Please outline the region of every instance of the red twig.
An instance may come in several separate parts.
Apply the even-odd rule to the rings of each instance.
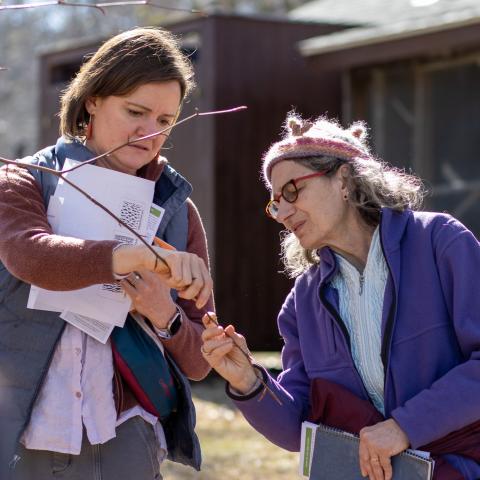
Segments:
[[[154,250],[152,246],[148,244],[143,237],[136,232],[106,207],[91,196],[80,187],[63,175],[65,172],[55,170],[37,165],[26,164],[21,162],[0,157],[0,162],[10,165],[15,165],[19,167],[27,169],[32,168],[44,172],[49,173],[64,181],[109,215],[116,220],[119,224],[125,228],[143,243],[153,254],[160,261],[168,268],[168,266],[164,259]]]
[[[28,164],[0,157],[0,162],[10,165],[15,165],[19,167],[28,169],[31,168],[54,175],[60,178],[113,218],[143,243],[153,254],[155,258],[159,260],[168,268],[167,262],[152,248],[145,239],[130,227],[106,207],[91,196],[81,188],[64,176],[65,174],[108,155],[121,148],[130,144],[143,140],[152,138],[161,135],[175,127],[192,119],[198,116],[219,115],[217,114],[231,113],[247,109],[246,105],[221,111],[197,112],[162,130],[140,138],[132,140],[112,149],[104,154],[83,162],[69,169],[59,171],[38,165]],[[281,406],[282,404],[280,400],[275,393],[271,390],[263,379],[261,373],[255,371],[255,374],[264,387],[264,391],[269,393]],[[234,343],[252,365],[252,357],[237,343],[233,337],[230,337]],[[218,321],[207,312],[205,312],[211,322],[219,325]]]
[[[117,146],[102,154],[63,171],[62,173],[67,173],[75,170],[86,164],[94,163],[100,159],[107,156],[124,147],[138,142],[143,140],[147,140],[164,134],[177,126],[194,118],[194,117],[201,116],[214,115],[237,112],[246,109],[246,106],[241,106],[230,109],[206,112],[197,112],[161,130],[145,136],[129,140],[123,144]]]
[[[263,394],[260,396],[259,401],[263,398],[265,392],[268,392],[272,397],[279,405],[283,405],[281,401],[275,393],[270,388],[264,380],[262,374],[254,368],[254,372],[256,377],[261,383],[264,389]],[[251,356],[248,352],[243,349],[241,345],[238,344],[233,336],[226,334],[245,357],[252,367],[254,363]],[[206,311],[207,318],[216,325],[219,326],[219,322]]]
[[[206,112],[197,112],[158,132],[136,139],[132,140],[90,160],[82,162],[78,165],[71,168],[60,171],[37,165],[27,164],[17,161],[0,157],[0,162],[11,165],[15,165],[26,169],[30,168],[49,173],[62,179],[68,184],[78,191],[93,203],[104,211],[143,243],[154,255],[156,259],[161,261],[164,265],[168,267],[164,259],[145,241],[143,237],[136,232],[107,208],[74,183],[65,177],[65,174],[85,165],[96,161],[129,144],[137,142],[141,140],[155,137],[163,134],[167,131],[197,116],[201,116],[228,113],[239,111],[248,108],[244,106],[226,110]]]

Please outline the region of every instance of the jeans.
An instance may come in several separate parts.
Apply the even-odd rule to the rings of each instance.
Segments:
[[[80,456],[46,451],[24,449],[22,445],[19,451],[20,458],[13,471],[13,480],[52,480],[56,479],[73,480],[161,480],[160,468],[156,454],[158,446],[153,427],[137,415],[116,428],[116,437],[104,444],[96,445],[91,445],[84,430]]]

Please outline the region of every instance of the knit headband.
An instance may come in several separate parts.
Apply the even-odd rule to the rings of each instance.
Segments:
[[[267,186],[271,188],[271,172],[274,165],[283,160],[321,156],[329,156],[349,161],[358,158],[372,158],[365,141],[366,137],[366,128],[364,122],[356,122],[348,129],[343,129],[337,122],[321,117],[313,123],[292,115],[288,115],[286,123],[286,133],[282,140],[273,144],[263,157],[263,177]]]

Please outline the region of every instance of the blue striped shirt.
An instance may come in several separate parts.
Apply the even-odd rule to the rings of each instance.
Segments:
[[[339,313],[347,328],[350,335],[353,360],[369,395],[374,405],[380,412],[384,414],[384,370],[381,358],[381,324],[384,295],[388,274],[388,270],[381,247],[378,226],[373,235],[364,272],[360,273],[354,266],[339,254],[335,254],[338,265],[338,270],[332,281],[332,286],[337,289],[339,297]]]

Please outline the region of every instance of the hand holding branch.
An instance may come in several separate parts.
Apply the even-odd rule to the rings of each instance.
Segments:
[[[200,309],[206,304],[212,292],[213,284],[210,274],[203,260],[195,254],[167,249],[156,246],[149,248],[142,246],[124,246],[113,251],[113,271],[119,275],[146,270],[156,273],[166,286],[178,290],[180,297],[186,299],[195,299],[196,308]],[[160,256],[163,261],[158,262],[156,255]]]
[[[247,393],[260,383],[258,378],[252,365],[252,357],[249,351],[244,337],[235,332],[234,326],[230,325],[224,328],[212,321],[210,317],[217,318],[211,313],[203,317],[203,322],[206,328],[202,334],[203,345],[202,352],[205,359],[220,375],[228,381],[231,387],[241,393]]]
[[[157,247],[155,247],[156,252],[162,257],[165,263],[161,264],[151,252],[146,253],[151,255],[150,266],[153,262],[153,269],[168,286],[177,290],[179,297],[186,299],[195,300],[196,307],[200,309],[206,304],[211,294],[213,287],[213,283],[209,271],[202,258],[193,253],[174,251]]]

